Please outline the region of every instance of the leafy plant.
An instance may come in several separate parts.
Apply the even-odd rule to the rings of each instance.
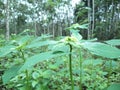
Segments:
[[[71,36],[68,36],[62,39],[57,41],[48,39],[51,36],[47,36],[35,37],[27,35],[28,36],[21,36],[9,42],[9,44],[0,48],[0,58],[3,59],[6,57],[10,60],[9,65],[11,65],[11,67],[5,67],[9,70],[5,70],[4,74],[2,76],[3,84],[8,88],[12,88],[14,87],[21,90],[32,89],[38,90],[39,88],[42,90],[47,90],[51,89],[53,90],[70,89],[70,85],[71,86],[71,90],[76,90],[76,89],[80,90],[89,89],[89,90],[96,89],[102,89],[106,88],[112,84],[112,81],[115,76],[110,76],[113,75],[113,70],[118,70],[114,72],[117,73],[119,70],[119,65],[115,63],[120,61],[115,61],[112,59],[116,59],[120,57],[120,50],[113,45],[113,46],[104,43],[98,42],[93,41],[95,40],[82,40],[82,36],[78,32],[77,28],[72,27],[71,29],[70,27]],[[12,63],[17,60],[21,60],[22,61],[16,63]],[[100,59],[93,59],[93,57],[102,58]],[[111,42],[105,41],[106,43],[110,43]],[[117,68],[113,68],[114,65]],[[120,74],[114,74],[117,76]],[[115,83],[118,80],[114,80]],[[105,82],[103,83],[101,85],[101,82]],[[16,84],[18,86],[13,86]],[[117,46],[117,41],[116,44]],[[70,78],[67,77],[69,76]],[[97,79],[98,81],[95,80]]]

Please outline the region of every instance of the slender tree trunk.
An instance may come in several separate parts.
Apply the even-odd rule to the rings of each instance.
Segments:
[[[34,22],[34,26],[35,32],[35,36],[37,36],[37,25],[35,20]]]
[[[17,26],[16,28],[17,22],[15,20],[14,23],[15,27],[14,25],[15,34],[17,35]]]
[[[53,39],[55,36],[55,31],[54,26],[54,22],[52,22],[52,27],[53,35]]]
[[[43,31],[44,29],[43,34],[46,34],[45,26],[43,26]]]
[[[59,24],[61,25],[59,25],[60,29],[60,36],[62,36],[62,25],[61,20]]]
[[[6,3],[6,40],[9,40],[10,39],[10,35],[9,22],[9,0],[7,0]]]
[[[94,0],[92,0],[92,11],[93,9],[92,18],[92,29],[91,34],[91,38],[93,38],[94,25],[95,24],[94,20],[95,22],[94,18],[95,12],[95,5]]]
[[[87,38],[90,39],[90,34],[91,24],[90,20],[91,22],[90,17],[91,19],[90,15],[91,13],[89,9],[88,10],[88,23],[89,25],[88,30],[88,34]],[[88,0],[88,6],[90,9],[90,0]]]
[[[48,22],[47,30],[47,34],[50,34],[50,23]]]

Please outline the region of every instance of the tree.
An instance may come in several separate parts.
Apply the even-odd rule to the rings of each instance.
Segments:
[[[5,5],[6,15],[6,40],[9,40],[10,36],[10,32],[9,23],[10,18],[8,17],[10,17],[9,14],[9,2],[10,4],[9,0],[7,0]]]
[[[31,34],[37,35],[46,34],[52,34],[54,38],[54,36],[58,36],[63,35],[64,31],[65,33],[65,28],[69,26],[73,23],[73,16],[71,15],[72,13],[73,8],[70,3],[70,0],[33,0],[35,1],[29,0],[9,0],[9,8],[8,8],[7,4],[4,3],[4,0],[0,2],[2,2],[4,6],[7,6],[7,7],[2,9],[2,6],[0,6],[0,10],[2,10],[2,15],[6,14],[6,28],[9,27],[10,31],[7,28],[6,38],[7,36],[8,38],[8,31],[9,31],[9,35],[13,33],[18,34],[22,32],[23,30],[28,29],[30,30]],[[3,22],[5,18],[2,18],[2,20]],[[5,9],[6,13],[4,11]],[[5,26],[4,22],[3,23]],[[9,17],[9,20],[8,19]],[[8,23],[9,22],[9,25]]]
[[[75,12],[74,16],[75,15],[77,21],[76,22],[80,23],[80,24],[88,21],[89,26],[88,33],[83,31],[81,31],[84,38],[85,36],[86,38],[86,33],[89,39],[89,34],[91,39],[92,38],[97,37],[98,39],[105,40],[115,38],[119,38],[118,34],[120,34],[119,30],[120,22],[119,14],[120,14],[119,0],[82,0],[82,3],[81,3],[76,6]],[[87,16],[88,18],[86,21]],[[88,17],[87,14],[87,12],[88,13]],[[88,9],[88,12],[87,11]]]

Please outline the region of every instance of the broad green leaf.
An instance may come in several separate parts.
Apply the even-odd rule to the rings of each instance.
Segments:
[[[89,60],[84,60],[83,65],[90,65],[91,64],[95,66],[96,65],[101,65],[103,62],[103,60],[99,59],[93,60],[95,59],[87,59]]]
[[[23,66],[21,67],[20,71],[31,68],[33,66],[36,64],[48,59],[49,59],[60,56],[65,54],[66,53],[58,54],[53,54],[53,52],[49,51],[50,52],[46,52],[35,55],[29,58],[27,58],[27,59]]]
[[[17,85],[18,90],[29,90],[29,87],[26,85],[25,85],[18,87]]]
[[[21,45],[28,42],[32,40],[33,37],[32,37],[28,35],[26,36],[17,37],[19,38],[17,39],[16,40],[19,45]]]
[[[48,41],[49,40],[46,41],[41,41],[32,43],[26,46],[26,48],[37,48],[43,46],[52,44],[56,44],[58,42],[54,41],[51,40],[50,42],[50,40]]]
[[[59,53],[64,53],[62,52],[68,53],[69,51],[69,47],[63,43],[62,43],[55,45],[52,49],[53,53],[56,53],[54,54]]]
[[[115,61],[111,60],[112,61],[107,61],[105,62],[105,66],[111,68],[109,67],[116,68],[119,64],[119,63]]]
[[[82,44],[84,48],[88,49],[92,54],[93,54],[107,58],[113,59],[114,58],[119,58],[120,56],[120,50],[116,48],[109,45],[97,42],[86,42]]]
[[[82,24],[84,25],[80,25],[79,28],[82,29],[88,29],[88,24]]]
[[[77,23],[72,25],[68,28],[72,29],[76,29],[79,28],[80,25]]]
[[[87,40],[83,40],[79,41],[83,43],[84,42],[93,42],[99,40],[96,38],[92,38],[94,39]]]
[[[0,49],[0,57],[4,57],[5,56],[14,50],[15,50],[15,46],[11,45],[7,46],[5,46],[1,48]]]
[[[78,23],[71,25],[68,29],[68,30],[75,29],[75,30],[79,28],[82,29],[88,29],[88,24],[79,25]]]
[[[104,41],[108,44],[113,45],[115,46],[120,45],[120,39],[113,39],[112,40]]]
[[[75,37],[80,41],[82,38],[82,36],[80,35],[78,30],[71,30],[72,36]]]
[[[11,79],[17,75],[18,73],[19,68],[20,70],[21,65],[17,66],[14,66],[7,70],[5,72],[2,77],[3,83],[3,84],[7,84],[10,80]]]
[[[116,84],[111,84],[113,85],[109,86],[107,90],[120,90],[120,83],[114,83]]]
[[[54,71],[50,70],[45,70],[42,74],[43,78],[48,78],[48,79],[53,75],[55,74]]]
[[[40,35],[42,36],[38,37],[31,42],[31,43],[38,42],[44,39],[46,39],[52,37],[52,35]]]

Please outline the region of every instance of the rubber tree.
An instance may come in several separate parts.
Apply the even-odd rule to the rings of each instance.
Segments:
[[[8,0],[6,0],[5,5],[6,17],[6,40],[9,40],[10,38],[10,34],[9,21],[10,17],[9,13],[10,13],[9,9],[9,5],[10,1]]]
[[[119,16],[120,12],[118,11],[120,11],[120,7],[119,0],[106,0],[108,1],[102,0],[82,0],[82,2],[76,6],[75,13],[76,21],[74,21],[80,24],[84,23],[88,23],[89,25],[88,32],[84,32],[83,30],[80,32],[83,32],[83,38],[87,35],[88,40],[90,38],[92,38],[97,37],[98,39],[105,40],[115,38],[119,38],[119,34],[120,34],[119,30],[120,20]],[[87,9],[88,12],[84,11]]]

